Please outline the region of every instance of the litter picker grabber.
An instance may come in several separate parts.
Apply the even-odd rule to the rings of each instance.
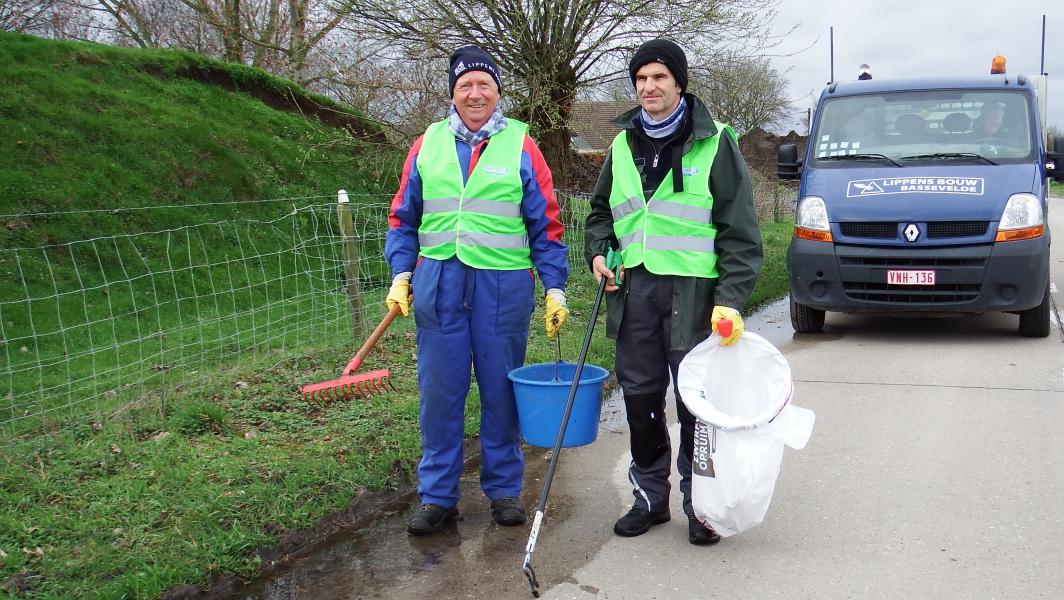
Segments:
[[[303,386],[302,391],[305,401],[333,401],[363,397],[386,391],[386,386],[394,389],[388,369],[382,369],[360,374],[354,373],[385,331],[400,312],[400,307],[396,304],[385,316],[344,369],[341,376],[337,379]]]
[[[527,544],[523,566],[523,571],[529,582],[532,596],[539,598],[539,584],[531,561],[546,508],[546,503],[562,445],[584,366],[607,282],[607,278],[603,276],[600,281],[581,351],[576,365],[572,383],[547,471],[544,480],[544,484]]]

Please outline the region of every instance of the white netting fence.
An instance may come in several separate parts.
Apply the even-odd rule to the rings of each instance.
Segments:
[[[335,196],[248,203],[255,218],[236,218],[158,230],[116,234],[37,246],[0,249],[5,286],[0,287],[0,436],[10,439],[27,437],[114,414],[133,404],[189,391],[226,375],[226,369],[238,365],[267,368],[285,359],[292,351],[351,341],[360,323],[371,327],[383,314],[383,299],[391,279],[383,256],[390,196],[350,197],[351,235],[345,245]],[[576,195],[559,193],[572,260],[581,262],[582,227],[588,204]],[[133,210],[169,211],[190,209],[183,206]],[[53,219],[74,213],[51,213]]]
[[[203,215],[220,206],[240,210],[241,216],[158,230],[113,234],[65,242],[0,250],[0,439],[22,439],[115,414],[132,405],[182,394],[227,377],[229,368],[269,369],[298,352],[355,341],[383,315],[383,299],[391,279],[383,256],[390,196],[351,196],[349,206],[351,229],[346,245],[336,198],[331,196],[203,205]],[[573,274],[584,273],[583,228],[589,206],[587,194],[558,192]],[[762,218],[771,218],[793,203],[793,194],[755,180],[755,200]],[[150,222],[162,222],[168,211],[190,211],[188,205],[104,211],[110,213],[156,211]],[[42,215],[0,215],[6,218],[26,219]],[[59,219],[82,211],[44,215]]]

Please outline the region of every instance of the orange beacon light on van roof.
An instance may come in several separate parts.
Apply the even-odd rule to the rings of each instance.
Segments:
[[[998,55],[992,58],[991,74],[1004,74],[1006,71],[1006,62],[1005,57],[1001,55]]]

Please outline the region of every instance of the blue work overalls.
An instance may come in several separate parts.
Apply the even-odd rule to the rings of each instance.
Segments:
[[[476,375],[481,401],[481,488],[490,500],[519,496],[523,486],[523,462],[514,393],[506,374],[524,363],[530,320],[534,306],[534,278],[531,271],[474,269],[453,258],[445,260],[422,258],[413,273],[412,287],[418,354],[422,456],[418,469],[420,501],[447,507],[455,506],[459,498],[459,481],[463,466],[464,408],[470,385],[470,367]]]

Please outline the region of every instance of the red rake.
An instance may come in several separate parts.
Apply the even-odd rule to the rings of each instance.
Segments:
[[[356,354],[343,370],[341,377],[333,380],[302,386],[302,393],[306,401],[336,401],[361,397],[365,398],[374,393],[380,393],[394,388],[388,369],[383,369],[355,375],[354,373],[385,331],[400,312],[400,308],[397,304],[387,314],[374,330]]]

